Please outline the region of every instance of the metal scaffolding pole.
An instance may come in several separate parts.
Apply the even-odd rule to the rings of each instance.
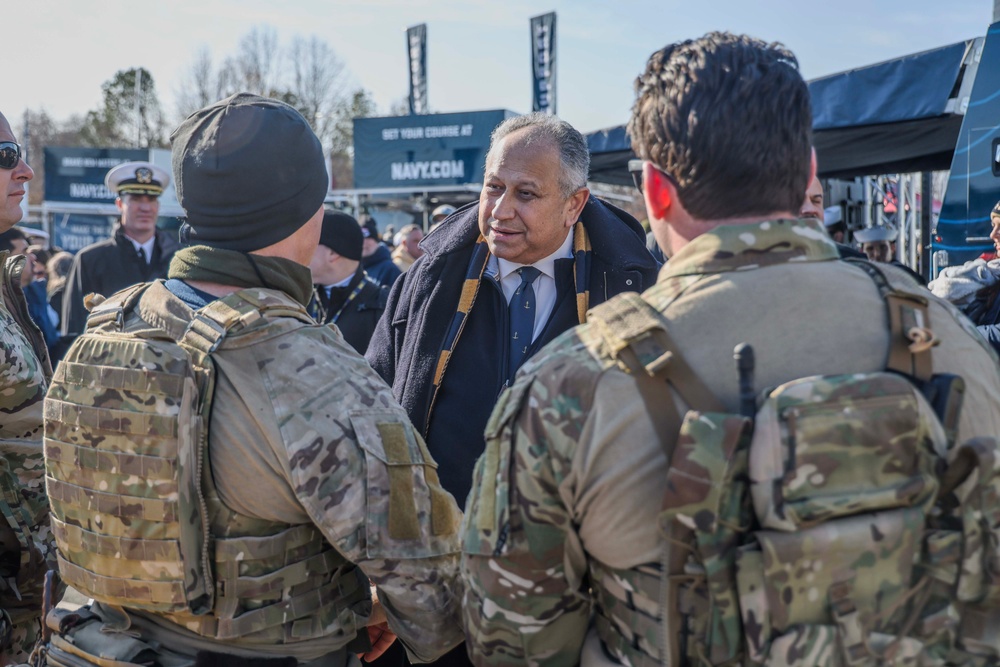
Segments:
[[[927,279],[933,278],[931,267],[931,226],[933,206],[933,192],[932,173],[926,171],[921,173],[921,203],[920,210],[921,228],[921,253],[920,272]]]

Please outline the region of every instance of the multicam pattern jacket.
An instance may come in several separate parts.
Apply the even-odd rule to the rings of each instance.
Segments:
[[[644,584],[685,547],[666,544],[658,524],[669,459],[677,443],[685,404],[660,380],[627,373],[613,360],[597,327],[590,322],[562,335],[523,367],[512,387],[500,398],[486,431],[487,449],[479,461],[463,527],[464,616],[469,653],[476,665],[577,665],[582,661],[615,662],[597,641],[596,623],[621,634],[651,664],[664,664],[679,638],[664,631],[671,613]],[[818,224],[805,221],[777,220],[747,225],[718,227],[691,242],[662,269],[658,283],[642,297],[665,316],[672,336],[696,374],[729,411],[738,412],[739,396],[733,349],[740,341],[753,344],[757,354],[757,391],[803,376],[884,370],[888,338],[885,306],[871,280],[858,268],[837,260],[837,249]],[[956,310],[929,296],[932,326],[943,342],[933,353],[935,371],[961,374],[969,385],[958,438],[1000,433],[1000,376],[995,357]],[[890,267],[884,270],[892,284],[915,290],[915,283]],[[679,410],[664,410],[662,401],[673,401]],[[629,601],[619,617],[615,605]]]
[[[4,251],[0,256],[2,299],[0,303],[0,455],[0,508],[6,521],[0,524],[0,543],[3,549],[3,563],[0,567],[0,605],[11,617],[16,627],[37,622],[41,612],[43,579],[46,570],[54,566],[54,549],[48,521],[48,502],[45,494],[42,443],[42,415],[43,399],[51,374],[46,348],[40,332],[30,320],[19,282],[25,259],[20,256],[11,257]],[[5,570],[14,563],[19,563],[15,574]]]

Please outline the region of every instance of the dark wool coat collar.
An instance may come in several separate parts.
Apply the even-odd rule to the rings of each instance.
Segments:
[[[633,217],[614,206],[591,196],[581,214],[581,219],[587,231],[594,255],[608,265],[621,267],[635,265],[637,259],[645,260],[641,253],[637,254],[636,245],[623,235],[622,224],[639,238],[640,244],[644,244],[645,232],[642,227]],[[472,202],[459,209],[445,220],[440,226],[426,236],[420,244],[421,249],[427,254],[434,256],[449,254],[470,248],[479,237],[478,216],[480,202]]]
[[[472,251],[478,236],[478,201],[457,210],[420,243],[424,253],[392,287],[385,313],[377,327],[366,356],[372,366],[393,388],[394,396],[407,411],[412,422],[423,432],[427,421],[431,389],[436,365],[450,323],[455,314]],[[640,224],[625,212],[591,197],[581,216],[592,245],[589,285],[591,307],[625,291],[643,291],[655,283],[658,266],[645,246],[645,237]]]

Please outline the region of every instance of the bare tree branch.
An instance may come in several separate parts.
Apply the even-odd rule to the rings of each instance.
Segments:
[[[289,91],[295,105],[311,125],[324,144],[329,144],[337,121],[336,111],[346,98],[347,79],[344,65],[328,44],[314,36],[309,39],[298,37],[294,39],[289,50],[289,57],[292,63],[292,78]]]
[[[197,53],[179,89],[175,91],[177,111],[180,119],[185,118],[193,112],[224,96],[220,86],[220,79],[214,72],[210,51],[207,46],[203,46]]]
[[[295,36],[285,50],[279,49],[277,36],[273,28],[261,27],[253,29],[240,40],[237,53],[226,57],[215,70],[207,48],[199,52],[183,80],[178,95],[178,111],[185,117],[198,108],[237,92],[250,92],[284,101],[297,108],[311,125],[330,156],[339,182],[350,183],[352,179],[353,118],[374,115],[376,107],[369,93],[362,88],[355,87],[343,63],[329,44],[318,37]]]
[[[278,45],[277,34],[273,28],[263,26],[254,28],[240,40],[238,56],[235,61],[235,72],[238,86],[243,91],[265,96],[272,96],[278,91],[277,78],[279,73],[281,56]]]

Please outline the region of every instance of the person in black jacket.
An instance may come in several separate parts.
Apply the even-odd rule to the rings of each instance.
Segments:
[[[508,119],[494,130],[486,160],[484,182],[479,201],[460,208],[426,236],[421,244],[423,254],[392,287],[387,306],[365,356],[387,383],[423,437],[437,466],[441,483],[462,506],[470,490],[475,463],[485,448],[484,431],[497,399],[523,362],[560,334],[586,320],[587,309],[625,291],[642,291],[655,283],[658,265],[647,250],[642,225],[628,214],[591,196],[586,184],[590,161],[585,139],[573,127],[553,116],[538,113]],[[438,665],[470,665],[462,646],[438,660]]]
[[[150,162],[128,162],[111,169],[105,179],[108,189],[117,193],[116,205],[121,213],[120,223],[111,239],[85,247],[76,254],[66,285],[62,307],[61,328],[64,335],[80,334],[84,330],[88,313],[84,305],[84,297],[92,292],[107,297],[131,285],[166,277],[169,264],[179,245],[176,236],[157,229],[160,196],[169,183],[169,173]]]
[[[365,354],[376,325],[386,306],[389,288],[379,285],[370,279],[360,264],[363,239],[361,228],[354,218],[342,212],[325,212],[323,219],[320,240],[310,265],[313,277],[315,295],[309,310],[319,322],[336,324],[347,342],[361,354]]]
[[[386,309],[369,346],[366,358],[386,381],[424,439],[437,465],[440,482],[462,506],[471,488],[474,464],[485,449],[484,431],[495,403],[522,363],[559,334],[586,320],[587,309],[625,291],[641,292],[655,283],[658,266],[646,248],[642,225],[625,212],[592,197],[586,185],[590,158],[585,139],[573,127],[553,116],[535,113],[506,120],[493,131],[479,203],[465,205],[447,218],[420,243],[424,252],[393,286]],[[470,665],[462,646],[440,659],[436,665]]]
[[[380,235],[375,220],[368,216],[360,227],[363,235],[362,267],[373,282],[390,287],[402,272],[394,263],[389,248],[380,241]]]

